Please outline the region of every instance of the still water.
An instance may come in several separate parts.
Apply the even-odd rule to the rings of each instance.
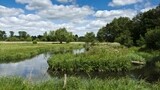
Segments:
[[[4,63],[0,64],[0,76],[15,76],[22,77],[28,79],[26,78],[30,78],[34,80],[41,80],[45,79],[45,80],[50,78],[50,75],[47,73],[48,65],[47,61],[50,56],[50,54],[48,53],[44,54],[41,54],[34,57],[30,59],[28,59],[18,62],[14,63],[16,62],[12,63]]]
[[[50,53],[45,53],[38,55],[32,58],[23,60],[24,61],[9,63],[1,63],[0,66],[0,74],[1,78],[3,76],[16,76],[21,77],[27,79],[31,79],[35,81],[40,80],[40,81],[45,80],[47,80],[51,78],[50,74],[47,71],[49,66],[48,65],[47,61],[51,55]],[[73,50],[72,53],[75,54],[83,53],[86,50],[84,49],[75,49],[77,50]]]

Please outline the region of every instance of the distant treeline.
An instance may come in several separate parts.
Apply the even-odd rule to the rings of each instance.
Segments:
[[[134,46],[144,46],[147,48],[156,49],[160,49],[160,4],[159,6],[146,12],[137,14],[133,19],[129,19],[128,17],[124,17],[116,18],[110,23],[100,29],[99,30],[96,37],[93,32],[89,32],[85,34],[86,35],[80,37],[77,35],[73,35],[72,32],[69,32],[65,29],[67,28],[60,28],[56,30],[48,32],[49,33],[46,32],[42,35],[35,36],[31,36],[24,31],[19,31],[19,35],[14,35],[14,31],[10,31],[10,35],[11,36],[7,37],[5,31],[0,31],[0,40],[9,41],[31,41],[35,40],[40,41],[59,41],[61,44],[64,40],[64,42],[68,42],[68,43],[72,41],[78,42],[82,41],[83,42],[93,42],[97,41],[102,42],[118,42],[121,44],[129,47]]]
[[[67,28],[60,28],[55,31],[51,31],[48,33],[46,32],[42,35],[33,36],[29,35],[26,31],[19,31],[17,36],[16,34],[15,36],[14,31],[10,31],[9,34],[10,32],[9,36],[7,36],[5,31],[0,30],[0,41],[35,41],[33,40],[40,41],[59,41],[61,44],[64,40],[64,42],[69,42],[74,41],[74,42],[78,41],[76,42],[81,41],[85,41],[83,35],[82,37],[78,37],[78,35],[73,35],[72,32],[69,32],[65,29]]]

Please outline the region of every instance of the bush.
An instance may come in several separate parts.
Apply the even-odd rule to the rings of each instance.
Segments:
[[[146,47],[152,49],[160,49],[160,28],[158,29],[149,30],[145,35]]]
[[[37,44],[37,41],[35,40],[34,39],[33,44]]]

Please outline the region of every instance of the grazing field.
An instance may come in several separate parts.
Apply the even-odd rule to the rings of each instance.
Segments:
[[[129,78],[113,79],[107,79],[103,80],[99,79],[85,79],[77,77],[71,77],[67,78],[67,80],[66,87],[63,87],[63,78],[59,79],[52,79],[48,81],[39,83],[36,84],[31,82],[27,80],[24,80],[20,78],[13,78],[3,77],[5,78],[0,78],[0,90],[159,90],[160,88],[160,83],[154,84],[155,85],[146,82],[142,80],[138,81],[137,80],[133,80]]]
[[[41,53],[50,52],[57,52],[61,51],[61,52],[74,49],[82,47],[80,46],[82,45],[74,44],[75,45],[69,44],[58,44],[42,43],[38,44],[26,43],[0,43],[0,62],[12,62],[22,60],[28,58],[30,58]]]
[[[102,44],[98,44],[100,45],[93,46],[89,49],[91,50],[84,52],[86,53],[77,54],[75,55],[71,53],[59,54],[56,55],[51,57],[48,61],[49,65],[51,70],[56,71],[73,71],[78,72],[76,71],[90,72],[94,71],[103,72],[111,71],[113,72],[128,71],[132,69],[133,67],[132,63],[130,62],[135,61],[144,62],[144,63],[151,58],[158,55],[159,54],[155,52],[157,51],[151,52],[141,52],[137,50],[140,49],[135,47],[129,48],[127,48],[123,46],[108,45]]]

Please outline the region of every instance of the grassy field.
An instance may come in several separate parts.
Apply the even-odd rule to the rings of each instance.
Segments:
[[[158,53],[156,51],[152,52],[141,52],[137,50],[140,49],[135,47],[129,48],[128,48],[121,46],[105,45],[100,45],[97,45],[90,48],[90,50],[84,53],[76,55],[71,54],[73,53],[58,54],[54,56],[51,57],[48,62],[51,70],[56,71],[77,71],[75,72],[80,71],[88,72],[95,71],[101,72],[110,71],[115,72],[124,71],[128,71],[132,69],[133,68],[131,62],[132,61],[138,61],[145,62],[153,57],[158,55]]]
[[[63,52],[65,49],[65,51],[75,49],[73,48],[77,48],[81,47],[81,45],[75,44],[74,45],[70,44],[59,44],[43,43],[36,44],[28,43],[0,43],[0,62],[10,62],[17,61],[32,57],[41,53],[48,52],[59,52],[59,51]]]
[[[129,78],[125,77],[127,78],[113,79],[107,79],[103,80],[99,79],[85,79],[77,77],[68,77],[67,80],[66,86],[67,87],[63,88],[63,78],[59,79],[52,79],[48,81],[39,83],[33,83],[29,81],[21,79],[21,78],[13,78],[3,77],[5,78],[0,78],[0,90],[159,90],[160,88],[160,83],[152,84],[146,82],[142,80],[138,81],[137,80],[133,80]]]

